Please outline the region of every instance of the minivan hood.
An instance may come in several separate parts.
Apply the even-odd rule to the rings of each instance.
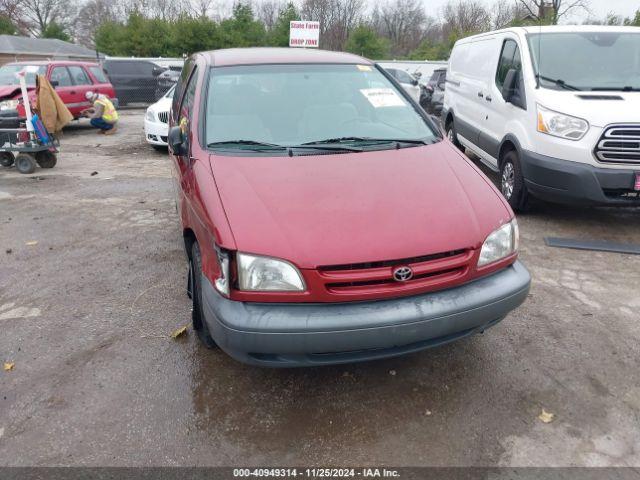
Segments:
[[[600,91],[558,91],[547,89],[541,89],[538,103],[547,108],[562,113],[584,119],[592,126],[601,127],[616,123],[639,123],[638,111],[640,111],[640,92]]]
[[[271,157],[246,157],[210,155],[211,167],[238,250],[286,259],[304,268],[351,263],[400,259],[466,248],[479,248],[489,233],[512,218],[512,213],[488,179],[447,141],[428,146],[361,153]]]

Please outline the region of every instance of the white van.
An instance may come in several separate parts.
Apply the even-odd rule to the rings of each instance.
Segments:
[[[449,139],[458,146],[470,149],[490,168],[499,172],[502,193],[516,211],[525,207],[530,194],[542,199],[570,204],[640,206],[640,27],[574,26],[512,28],[465,38],[456,43],[450,58],[443,112],[443,121]]]

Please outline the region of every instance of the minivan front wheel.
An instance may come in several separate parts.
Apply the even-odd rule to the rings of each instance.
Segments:
[[[514,211],[521,211],[527,208],[529,196],[525,185],[520,162],[517,152],[512,150],[506,153],[500,165],[500,189],[503,195]]]
[[[205,320],[203,309],[201,281],[202,277],[202,262],[201,255],[198,243],[194,242],[191,249],[191,257],[189,267],[189,283],[192,301],[192,317],[193,325],[198,337],[204,346],[210,349],[218,347],[211,335]]]

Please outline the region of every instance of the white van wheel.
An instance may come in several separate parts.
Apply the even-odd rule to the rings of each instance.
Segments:
[[[500,164],[500,188],[501,192],[514,211],[522,211],[526,209],[529,197],[524,180],[518,155],[516,151],[512,150],[505,154]]]
[[[456,133],[453,119],[447,123],[446,128],[446,135],[448,140],[461,151],[464,151],[464,149],[458,140],[457,135],[457,131]]]

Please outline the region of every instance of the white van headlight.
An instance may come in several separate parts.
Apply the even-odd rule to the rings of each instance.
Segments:
[[[482,246],[478,263],[479,267],[492,263],[507,257],[517,251],[519,242],[519,230],[515,217],[511,222],[507,223],[490,234],[485,241]]]
[[[539,105],[537,105],[537,128],[539,132],[571,140],[581,140],[590,128],[588,122],[582,119],[553,111]]]
[[[268,257],[257,256],[243,253],[237,253],[238,282],[240,290],[251,291],[305,291],[305,285],[301,275],[297,268],[290,263],[286,261]]]

